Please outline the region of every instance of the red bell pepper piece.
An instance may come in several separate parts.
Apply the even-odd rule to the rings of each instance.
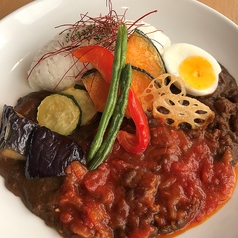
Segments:
[[[128,95],[128,104],[127,109],[129,112],[129,114],[133,120],[136,127],[136,132],[135,134],[131,134],[125,131],[121,130],[118,133],[117,137],[118,141],[125,150],[131,153],[136,154],[137,154],[144,151],[148,145],[150,138],[150,133],[148,123],[148,121],[141,104],[134,92],[132,88],[130,88]]]
[[[136,154],[140,153],[144,151],[148,145],[150,138],[150,133],[147,118],[140,102],[136,96],[132,88],[130,88],[128,96],[128,102],[127,111],[133,120],[136,127],[136,134],[131,134],[125,131],[120,130],[117,136],[118,141],[124,149],[128,152]],[[113,61],[114,57],[112,53],[107,49],[103,47],[99,46],[86,46],[79,48],[73,52],[73,56],[77,57],[80,62],[87,62],[92,64],[100,73],[106,82],[110,84],[112,73]]]
[[[103,47],[99,46],[84,46],[86,47],[81,47],[77,49],[77,50],[73,52],[73,56],[75,56],[81,62],[86,63],[90,63],[98,70],[105,81],[106,81],[109,85],[111,80],[112,74],[112,70],[114,57],[112,53],[110,51]]]

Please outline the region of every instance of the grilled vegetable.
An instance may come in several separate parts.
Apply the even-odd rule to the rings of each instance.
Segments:
[[[140,96],[145,89],[146,89],[153,79],[153,78],[149,73],[144,70],[140,68],[138,68],[134,66],[132,66],[132,80],[131,87],[132,87],[134,92],[137,97],[141,97]]]
[[[138,154],[145,150],[148,145],[150,138],[150,134],[149,129],[148,120],[143,110],[142,105],[131,87],[130,87],[128,95],[128,101],[127,112],[131,117],[135,124],[136,129],[136,133],[134,134],[127,133],[126,131],[119,131],[117,139],[122,146],[129,152]],[[103,47],[97,46],[87,46],[85,47],[81,47],[77,49],[73,52],[73,56],[77,57],[80,62],[90,62],[94,67],[98,69],[104,80],[110,84],[111,89],[111,81],[113,78],[112,68],[114,68],[115,64],[113,57],[110,51]],[[114,58],[118,58],[117,59],[116,65],[122,56],[114,54]],[[121,47],[125,48],[125,41]],[[116,47],[120,48],[116,43]],[[122,54],[126,52],[121,51]]]
[[[80,107],[81,109],[82,114],[81,121],[81,126],[84,125],[88,124],[96,114],[97,112],[93,103],[86,89],[78,86],[73,86],[75,87],[71,87],[61,92],[61,93],[66,95],[73,96],[76,101]]]
[[[96,70],[91,70],[89,71],[83,75],[82,80],[94,104],[97,111],[102,112],[103,112],[105,106],[110,85],[103,79],[100,73]],[[133,89],[138,98],[141,94],[150,83],[153,78],[153,77],[144,70],[140,69],[136,67],[132,67],[132,81],[131,85]]]
[[[100,73],[103,75],[110,75],[110,85],[106,103],[101,119],[99,125],[97,132],[91,145],[90,149],[88,153],[87,161],[91,160],[102,144],[104,135],[106,131],[112,115],[117,103],[117,99],[119,91],[119,84],[122,70],[125,65],[126,56],[127,38],[127,30],[125,25],[119,25],[117,37],[116,42],[116,48],[114,54],[114,58],[112,57],[110,52],[109,52],[104,48],[100,47],[102,52],[105,52],[105,55],[108,55],[107,60],[111,59],[114,60],[106,65],[110,68],[110,72]],[[107,59],[100,59],[104,61]],[[100,62],[96,62],[99,64],[100,66]]]
[[[64,170],[71,162],[76,160],[81,162],[82,164],[86,164],[82,148],[75,142],[69,138],[52,131],[46,127],[42,127],[17,113],[11,106],[6,106],[5,104],[2,114],[0,136],[0,147],[1,153],[8,158],[17,159],[26,159],[26,168],[25,173],[27,178],[58,176],[64,175]]]
[[[45,177],[56,176],[60,176],[65,175],[65,168],[73,161],[80,161],[83,165],[85,162],[83,152],[81,147],[68,137],[59,134],[52,131],[45,127],[37,127],[34,131],[30,141],[29,148],[29,152],[27,157],[26,164],[25,174],[27,178]]]
[[[95,107],[98,112],[103,112],[104,110],[110,85],[103,79],[100,73],[96,70],[91,70],[82,76],[82,80],[93,102]]]
[[[87,167],[91,170],[96,169],[106,158],[111,150],[116,139],[116,138],[124,117],[128,101],[128,94],[131,83],[132,76],[132,72],[130,64],[126,64],[122,71],[120,79],[120,93],[117,99],[117,102],[112,116],[107,134],[101,146],[98,150],[95,155],[89,163]]]
[[[74,132],[76,128],[80,125],[81,121],[81,109],[76,101],[73,96],[68,96],[61,94],[52,94],[44,99],[41,103],[38,108],[37,119],[39,125],[44,126],[48,128],[53,131],[63,135],[68,135]]]
[[[29,141],[32,135],[33,130],[37,127],[38,127],[38,125],[17,113],[16,112],[11,106],[4,105],[1,122],[0,141],[0,145],[1,153],[3,153],[6,157],[10,158],[19,159],[24,159],[28,152],[28,149]]]
[[[126,62],[132,64],[130,65],[135,66],[144,70],[150,74],[155,78],[164,73],[165,73],[165,69],[163,61],[161,56],[159,52],[153,43],[148,36],[141,31],[137,29],[129,36],[128,40],[127,55]]]

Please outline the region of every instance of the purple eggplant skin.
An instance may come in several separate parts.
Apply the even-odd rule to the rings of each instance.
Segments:
[[[38,125],[32,121],[24,117],[19,114],[10,106],[4,105],[2,115],[1,121],[0,136],[0,148],[1,150],[8,149],[12,150],[22,155],[22,156],[26,156],[28,152],[29,141],[30,141],[32,134],[34,129],[38,127]]]
[[[74,141],[68,137],[64,136],[52,131],[45,127],[39,127],[34,130],[30,143],[28,154],[26,160],[25,174],[27,178],[39,178],[57,176],[61,176],[65,175],[65,168],[73,161],[78,161],[82,164],[86,165],[86,162],[82,148]]]

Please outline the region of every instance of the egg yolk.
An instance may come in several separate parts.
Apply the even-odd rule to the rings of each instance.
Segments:
[[[211,87],[216,81],[216,76],[213,68],[210,62],[206,59],[200,56],[191,56],[187,58],[180,64],[179,69],[179,73],[182,78],[185,82],[186,84],[195,89],[200,90],[206,89]]]

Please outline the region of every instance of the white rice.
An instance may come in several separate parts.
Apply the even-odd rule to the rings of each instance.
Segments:
[[[47,53],[56,51],[62,48],[62,43],[65,47],[68,44],[66,38],[67,32],[56,36],[41,49],[39,50],[34,58],[30,68],[28,80],[30,87],[35,90],[61,91],[73,85],[81,79],[77,75],[83,70],[84,66],[82,63],[77,62],[77,59],[67,52],[63,52],[56,54],[50,54],[50,56],[43,60],[39,61],[40,58]],[[34,66],[34,68],[31,72],[31,70]]]

